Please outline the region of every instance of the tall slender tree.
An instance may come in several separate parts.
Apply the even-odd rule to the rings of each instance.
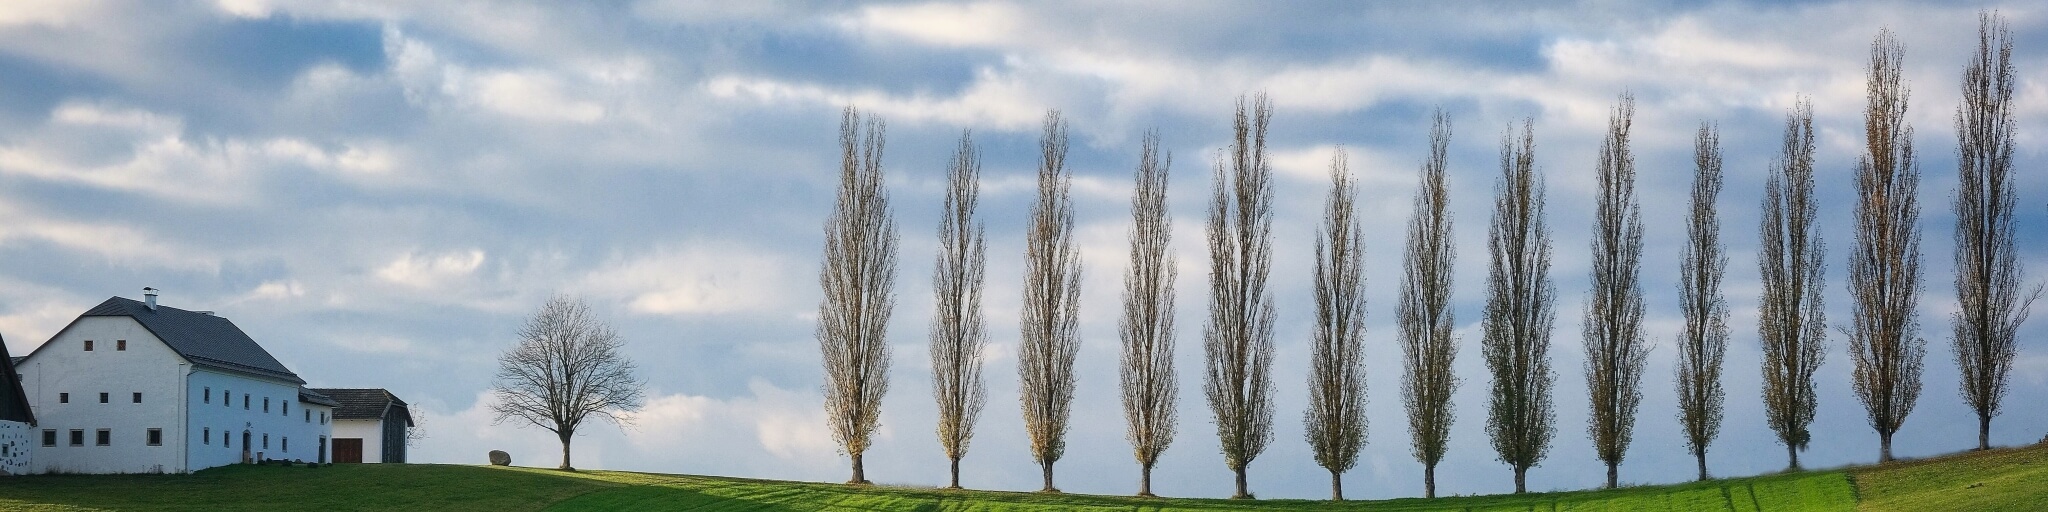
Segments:
[[[1552,245],[1544,217],[1544,185],[1535,168],[1533,154],[1533,129],[1530,121],[1524,120],[1518,141],[1511,127],[1502,140],[1501,167],[1489,237],[1490,268],[1483,326],[1482,353],[1493,378],[1487,429],[1500,460],[1513,468],[1516,493],[1526,492],[1526,472],[1546,457],[1556,425],[1551,393],[1556,378],[1549,361],[1550,336],[1555,317],[1555,289],[1548,275]]]
[[[1265,137],[1272,106],[1262,92],[1248,105],[1244,97],[1238,98],[1232,144],[1215,167],[1206,233],[1210,252],[1210,315],[1204,329],[1206,378],[1205,390],[1213,415],[1226,465],[1235,473],[1235,498],[1250,499],[1245,470],[1270,442],[1272,417],[1273,303],[1265,283],[1270,270],[1272,209],[1271,169],[1265,149]]]
[[[1323,225],[1315,237],[1314,294],[1316,307],[1309,377],[1309,405],[1304,415],[1304,433],[1319,465],[1330,471],[1332,500],[1343,500],[1341,474],[1355,466],[1359,452],[1366,440],[1367,421],[1364,415],[1366,391],[1363,343],[1365,307],[1363,264],[1363,232],[1356,214],[1357,183],[1348,168],[1347,155],[1341,148],[1337,150],[1331,162],[1331,190],[1326,203]]]
[[[1787,117],[1781,152],[1766,183],[1762,206],[1758,260],[1761,282],[1758,329],[1761,343],[1762,389],[1767,422],[1787,449],[1790,469],[1799,469],[1798,452],[1806,448],[1811,438],[1808,430],[1818,406],[1813,377],[1825,357],[1825,323],[1823,298],[1825,245],[1814,223],[1816,212],[1813,171],[1814,139],[1810,101],[1801,98]]]
[[[1722,164],[1717,128],[1702,122],[1695,139],[1695,170],[1687,222],[1687,242],[1683,248],[1680,269],[1680,305],[1685,322],[1678,341],[1677,380],[1679,419],[1685,432],[1687,447],[1697,460],[1699,481],[1708,480],[1706,450],[1719,432],[1725,398],[1720,380],[1728,341],[1727,319],[1729,312],[1720,289],[1727,263],[1724,246],[1719,238],[1717,198],[1722,186]]]
[[[938,237],[939,249],[933,274],[935,309],[931,331],[930,354],[933,372],[933,391],[939,418],[936,432],[950,464],[950,488],[960,489],[959,470],[961,458],[966,454],[987,396],[982,374],[986,339],[982,302],[985,262],[985,246],[982,223],[974,217],[978,200],[980,157],[969,133],[963,133],[958,147],[948,166],[948,189],[942,204]]]
[[[1020,400],[1033,458],[1041,465],[1044,485],[1040,492],[1060,492],[1054,485],[1053,467],[1064,451],[1074,387],[1073,367],[1080,343],[1077,326],[1081,266],[1073,239],[1073,213],[1069,193],[1071,177],[1064,161],[1067,150],[1067,126],[1057,110],[1047,111],[1041,143],[1041,165],[1037,173],[1038,195],[1032,207],[1026,242],[1026,266],[1019,352]]]
[[[1447,169],[1447,147],[1451,132],[1450,118],[1441,109],[1433,113],[1429,155],[1424,161],[1408,228],[1404,254],[1404,268],[1397,311],[1404,365],[1402,393],[1412,441],[1411,454],[1424,465],[1425,497],[1435,498],[1435,469],[1446,453],[1451,426],[1455,417],[1452,396],[1459,382],[1452,367],[1458,350],[1453,312],[1450,305],[1456,249],[1452,235],[1452,219],[1448,204]]]
[[[1954,258],[1959,309],[1952,315],[1954,352],[1960,371],[1961,394],[1979,418],[1978,450],[1990,449],[1990,421],[2001,412],[2001,403],[2008,389],[2009,373],[2017,353],[2016,332],[2043,291],[2039,284],[2026,293],[2021,293],[2021,263],[2015,248],[2015,183],[2012,177],[2015,123],[2012,106],[2015,73],[2011,64],[2012,36],[2002,16],[1994,13],[1981,13],[1976,51],[1963,72],[1962,99],[1955,120],[1959,146],[1958,184],[1953,203],[1956,218]]]
[[[1867,153],[1860,158],[1856,174],[1855,243],[1850,254],[1848,288],[1853,299],[1850,324],[1841,328],[1849,341],[1855,391],[1866,407],[1869,422],[1880,436],[1880,462],[1892,461],[1891,440],[1917,402],[1926,342],[1919,334],[1916,310],[1921,284],[1917,195],[1918,171],[1912,144],[1912,127],[1905,121],[1909,92],[1901,83],[1903,45],[1885,28],[1872,44],[1865,115]]]
[[[1631,442],[1636,413],[1641,400],[1641,382],[1650,346],[1641,331],[1643,300],[1639,281],[1642,229],[1640,209],[1634,194],[1635,168],[1629,144],[1634,107],[1633,96],[1623,93],[1611,116],[1596,167],[1599,189],[1591,247],[1592,269],[1590,275],[1592,290],[1584,309],[1585,372],[1590,400],[1588,435],[1594,442],[1598,458],[1607,465],[1606,488],[1617,487],[1619,467]]]
[[[852,475],[848,483],[867,484],[862,459],[880,419],[881,402],[887,390],[890,352],[886,337],[887,322],[893,310],[898,236],[885,191],[882,164],[885,124],[874,117],[864,118],[851,106],[843,111],[841,127],[842,168],[834,210],[826,225],[820,282],[824,298],[819,305],[819,321],[816,331],[826,375],[824,393],[826,412],[834,439],[851,459]]]
[[[1120,327],[1122,343],[1120,381],[1128,436],[1141,469],[1139,496],[1151,496],[1151,473],[1161,453],[1171,444],[1177,429],[1177,377],[1174,365],[1174,287],[1177,259],[1171,250],[1171,220],[1167,203],[1168,176],[1171,163],[1170,153],[1161,158],[1158,149],[1159,140],[1156,132],[1146,134],[1134,180],[1130,242],[1130,262],[1124,276],[1123,311]]]

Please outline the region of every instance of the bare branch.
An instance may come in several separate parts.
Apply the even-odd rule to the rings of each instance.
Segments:
[[[1719,432],[1725,398],[1721,383],[1722,367],[1728,343],[1728,308],[1720,289],[1726,270],[1727,258],[1719,234],[1717,198],[1722,186],[1722,163],[1717,128],[1702,122],[1695,139],[1695,175],[1692,185],[1686,244],[1683,248],[1680,269],[1680,304],[1685,323],[1678,342],[1677,383],[1680,422],[1685,431],[1687,446],[1697,459],[1699,480],[1707,480],[1706,457],[1707,448]]]
[[[2021,292],[2022,270],[2015,244],[2017,231],[2014,222],[2016,184],[2012,176],[2015,123],[2013,111],[2014,72],[2011,62],[2012,36],[2002,16],[1995,13],[1980,13],[1977,50],[1963,72],[1963,98],[1955,119],[1959,150],[1958,185],[1953,205],[1956,218],[1954,259],[1956,271],[1955,282],[1959,307],[1952,317],[1954,352],[1960,371],[1961,394],[1979,418],[1978,450],[1990,449],[1989,431],[1992,418],[1998,415],[2008,390],[2009,374],[2018,351],[2016,333],[2043,290],[2039,284],[2027,292]]]

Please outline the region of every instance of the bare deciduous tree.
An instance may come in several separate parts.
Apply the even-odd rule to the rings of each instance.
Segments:
[[[1869,421],[1880,437],[1880,462],[1892,461],[1891,440],[1917,402],[1926,341],[1919,336],[1916,309],[1921,284],[1917,195],[1918,172],[1912,145],[1912,127],[1905,121],[1909,92],[1900,82],[1903,48],[1888,29],[1881,31],[1872,45],[1868,82],[1868,101],[1865,113],[1867,152],[1859,161],[1856,174],[1855,243],[1849,258],[1848,288],[1853,299],[1850,324],[1841,329],[1849,339],[1855,391],[1866,407]]]
[[[1366,302],[1363,290],[1363,232],[1356,215],[1357,183],[1349,171],[1346,152],[1339,148],[1331,163],[1331,190],[1327,200],[1323,225],[1315,238],[1314,294],[1316,309],[1309,377],[1309,406],[1304,415],[1304,433],[1319,465],[1330,471],[1332,500],[1343,500],[1341,473],[1354,467],[1366,437],[1367,423],[1364,414],[1366,396],[1363,342]]]
[[[1122,298],[1120,382],[1128,436],[1141,469],[1139,496],[1151,496],[1151,473],[1161,453],[1171,444],[1177,428],[1177,376],[1173,365],[1174,345],[1174,282],[1177,277],[1176,258],[1171,249],[1171,219],[1166,202],[1171,155],[1159,158],[1157,133],[1148,133],[1144,140],[1140,163],[1135,171],[1130,238],[1130,264],[1125,272]]]
[[[1210,255],[1210,313],[1204,332],[1206,377],[1204,387],[1214,418],[1226,464],[1235,474],[1235,499],[1250,499],[1245,470],[1270,442],[1272,417],[1273,303],[1265,285],[1270,270],[1272,209],[1271,169],[1265,149],[1265,138],[1272,105],[1262,92],[1248,106],[1245,97],[1238,98],[1232,144],[1215,167],[1206,233]]]
[[[634,375],[635,365],[621,351],[623,342],[613,329],[597,318],[582,300],[558,296],[550,298],[518,331],[519,344],[499,356],[499,366],[492,389],[495,401],[491,406],[495,422],[516,419],[554,432],[562,445],[562,461],[558,469],[574,471],[571,461],[571,440],[587,418],[598,417],[623,427],[631,424],[631,414],[642,406],[645,384]]]
[[[1596,170],[1599,186],[1591,248],[1592,269],[1590,275],[1592,291],[1584,309],[1585,371],[1590,402],[1588,433],[1594,444],[1598,458],[1607,465],[1606,488],[1617,487],[1619,466],[1631,441],[1637,409],[1641,400],[1641,382],[1650,346],[1641,331],[1643,300],[1639,281],[1642,229],[1640,210],[1634,195],[1635,168],[1629,140],[1634,110],[1633,96],[1623,93],[1613,112],[1601,147]]]
[[[1073,366],[1080,342],[1077,333],[1078,302],[1081,268],[1073,238],[1073,214],[1069,191],[1071,178],[1064,163],[1067,149],[1067,127],[1057,110],[1047,112],[1041,144],[1042,158],[1037,176],[1038,196],[1033,205],[1027,233],[1026,270],[1019,351],[1020,399],[1033,457],[1041,466],[1044,482],[1043,492],[1058,492],[1053,480],[1053,465],[1063,455],[1074,386]]]
[[[851,457],[851,484],[867,484],[862,461],[880,418],[881,401],[887,390],[890,352],[886,337],[887,322],[893,310],[898,237],[884,186],[881,159],[884,148],[885,123],[870,116],[864,121],[854,108],[843,111],[841,129],[842,166],[834,210],[826,225],[820,282],[823,294],[816,331],[825,371],[824,398],[830,429],[841,450]]]
[[[1412,441],[1411,454],[1424,465],[1425,497],[1435,498],[1435,467],[1444,458],[1454,415],[1453,393],[1459,382],[1452,367],[1458,350],[1453,313],[1450,304],[1456,250],[1452,233],[1452,218],[1448,207],[1447,168],[1447,146],[1451,133],[1450,118],[1440,109],[1434,113],[1429,155],[1421,168],[1421,179],[1416,193],[1405,246],[1404,271],[1397,313],[1404,359],[1403,396]]]
[[[1953,314],[1953,348],[1960,371],[1961,393],[1979,419],[1978,450],[1989,449],[1990,423],[2000,412],[2017,348],[2016,332],[2043,291],[2038,285],[2026,294],[2020,293],[2021,263],[2015,250],[2015,183],[2012,177],[2015,121],[2012,106],[2014,79],[2011,33],[1998,13],[1981,13],[1977,49],[1963,73],[1963,98],[1955,116],[1959,147],[1958,185],[1953,204],[1956,220],[1954,253],[1959,310]]]
[[[1815,416],[1817,401],[1813,378],[1825,357],[1825,323],[1823,298],[1825,246],[1814,222],[1817,208],[1813,196],[1814,136],[1810,101],[1801,98],[1787,117],[1781,152],[1766,183],[1762,209],[1758,258],[1762,294],[1759,301],[1759,332],[1763,381],[1762,391],[1767,422],[1788,450],[1789,468],[1799,469],[1798,452],[1806,448],[1811,439],[1808,428]]]
[[[1526,492],[1526,472],[1546,457],[1556,425],[1551,393],[1556,378],[1549,361],[1550,336],[1555,317],[1555,288],[1548,276],[1552,243],[1544,219],[1544,186],[1533,161],[1533,129],[1530,121],[1524,120],[1518,141],[1511,130],[1503,137],[1501,156],[1502,174],[1498,183],[1489,239],[1490,270],[1483,328],[1482,353],[1493,378],[1487,428],[1500,460],[1512,466],[1517,493]]]
[[[1680,305],[1685,321],[1678,343],[1677,380],[1679,419],[1685,431],[1687,447],[1697,460],[1699,481],[1708,480],[1706,460],[1707,449],[1718,433],[1723,415],[1724,393],[1720,380],[1728,341],[1728,309],[1720,289],[1726,270],[1727,259],[1719,234],[1717,198],[1722,186],[1722,160],[1717,128],[1702,122],[1695,139],[1695,175],[1692,183],[1689,215],[1687,219],[1687,244],[1683,247],[1680,277]]]
[[[950,488],[958,489],[960,460],[966,454],[986,398],[982,374],[986,336],[981,305],[985,264],[985,246],[982,224],[974,218],[978,200],[980,160],[970,134],[964,133],[948,169],[948,189],[943,201],[938,238],[940,252],[936,259],[933,277],[936,310],[932,322],[930,356],[933,369],[933,390],[939,417],[936,433],[950,462]]]

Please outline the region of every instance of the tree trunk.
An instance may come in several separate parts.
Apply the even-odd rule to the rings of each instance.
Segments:
[[[1054,486],[1053,465],[1052,461],[1041,462],[1043,481],[1043,487],[1039,492],[1056,493],[1061,492]]]
[[[851,466],[852,474],[851,479],[846,483],[858,485],[869,483],[864,474],[864,468],[862,454],[851,454]]]
[[[1153,497],[1155,496],[1150,489],[1152,466],[1150,464],[1141,466],[1141,476],[1140,489],[1137,495],[1143,497]]]
[[[1331,469],[1332,501],[1344,501],[1341,481],[1341,477],[1339,472]]]
[[[1991,418],[1986,415],[1980,415],[1979,443],[1978,450],[1989,450],[1989,431],[1991,422]]]
[[[1514,468],[1514,472],[1515,494],[1522,494],[1526,492],[1526,479],[1527,467],[1517,465]]]
[[[562,445],[562,460],[558,468],[559,470],[570,471],[574,471],[571,461],[571,435],[567,434],[558,435]]]
[[[959,482],[960,464],[960,458],[956,456],[951,458],[951,476],[949,489],[962,489]]]
[[[1706,462],[1706,456],[1703,450],[1696,453],[1696,455],[1698,466],[1698,481],[1705,481],[1709,479]]]
[[[1797,471],[1801,469],[1798,459],[1797,448],[1787,443],[1787,448],[1790,461],[1788,467],[1788,471]]]
[[[1435,463],[1425,465],[1424,485],[1425,483],[1425,498],[1430,498],[1432,499],[1436,497],[1435,488],[1435,482],[1434,475]]]
[[[1607,478],[1605,488],[1608,489],[1615,489],[1618,485],[1618,463],[1614,462],[1607,462]]]
[[[1881,463],[1892,462],[1894,459],[1892,454],[1891,443],[1892,433],[1880,433],[1880,440],[1881,448],[1879,462]]]
[[[1246,474],[1246,468],[1240,467],[1234,469],[1236,490],[1231,499],[1251,499],[1252,495],[1248,492],[1248,488]]]

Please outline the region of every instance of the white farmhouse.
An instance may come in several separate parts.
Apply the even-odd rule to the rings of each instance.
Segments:
[[[30,473],[181,473],[262,458],[326,462],[333,400],[303,388],[305,382],[228,320],[204,311],[191,311],[157,305],[154,290],[146,289],[144,303],[116,296],[87,311],[15,365],[38,424]]]
[[[333,411],[331,452],[334,461],[340,463],[405,463],[408,436],[414,423],[408,404],[383,388],[314,388],[314,392],[333,398],[339,404]]]

